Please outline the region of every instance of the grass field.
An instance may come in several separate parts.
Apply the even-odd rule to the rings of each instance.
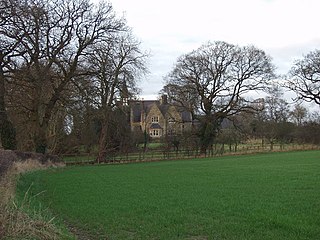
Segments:
[[[97,239],[168,239],[300,239],[320,239],[320,151],[309,151],[307,152],[275,153],[244,156],[231,156],[208,159],[157,162],[121,165],[112,165],[72,167],[29,173],[22,176],[18,184],[18,193],[22,196],[32,183],[31,192],[35,194],[46,191],[36,197],[36,201],[49,208],[58,218],[63,219],[70,225],[92,236],[98,234]]]

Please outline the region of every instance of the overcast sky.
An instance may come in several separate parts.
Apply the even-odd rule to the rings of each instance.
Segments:
[[[279,74],[286,74],[294,60],[300,58],[305,54],[320,47],[320,32],[319,28],[320,18],[319,10],[320,6],[320,0],[198,0],[194,1],[188,0],[110,0],[118,16],[123,16],[127,19],[127,23],[133,30],[134,35],[140,40],[142,49],[150,51],[152,55],[148,63],[150,73],[139,83],[142,90],[141,98],[154,100],[164,84],[163,77],[168,74],[179,56],[196,49],[208,41],[224,41],[242,46],[253,45],[263,50],[271,56]]]

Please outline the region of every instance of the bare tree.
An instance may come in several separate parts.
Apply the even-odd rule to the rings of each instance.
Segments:
[[[136,41],[130,32],[123,34],[118,34],[113,37],[112,41],[106,41],[94,46],[90,55],[88,55],[88,61],[90,65],[90,70],[93,74],[91,77],[91,83],[93,88],[97,95],[96,96],[93,103],[99,111],[101,115],[101,127],[99,143],[99,153],[97,159],[98,162],[105,161],[107,151],[108,141],[107,137],[109,134],[110,123],[116,121],[112,118],[115,116],[114,109],[127,105],[129,100],[134,97],[138,90],[136,86],[137,78],[142,74],[147,72],[145,61],[148,55],[140,50],[140,43]]]
[[[291,118],[293,121],[297,126],[301,126],[306,118],[308,114],[308,110],[304,106],[300,104],[296,104],[294,107],[294,109],[290,112]]]
[[[14,1],[10,2],[11,6],[15,4],[14,8],[11,8],[10,17],[6,22],[6,24],[1,33],[1,37],[5,36],[12,43],[20,42],[17,47],[18,56],[16,61],[19,65],[11,75],[15,78],[12,83],[16,91],[28,89],[30,94],[26,95],[26,99],[25,103],[31,103],[20,105],[21,108],[28,112],[30,118],[34,125],[32,135],[36,151],[41,152],[45,152],[47,147],[47,134],[51,118],[58,103],[62,101],[70,87],[77,80],[77,76],[84,73],[80,71],[80,67],[84,60],[84,56],[89,47],[99,42],[110,38],[113,33],[124,30],[125,26],[124,21],[116,18],[113,12],[112,7],[109,3],[103,2],[96,6],[92,4],[87,0],[80,1],[76,0],[61,0],[55,1],[51,0],[47,1],[41,0],[25,0],[23,1]]]
[[[300,98],[307,101],[316,103],[316,104],[320,105],[320,50],[316,50],[309,53],[302,59],[295,62],[289,73],[290,80],[287,80],[286,87],[295,92],[298,96]]]
[[[273,147],[276,141],[279,141],[281,144],[289,138],[290,133],[292,129],[292,125],[288,121],[290,114],[289,108],[288,104],[286,100],[282,98],[283,92],[280,86],[275,85],[270,90],[269,96],[266,97],[264,101],[264,106],[263,110],[259,113],[259,117],[260,121],[257,127],[260,131],[261,137],[267,140],[270,144],[270,150],[273,150]]]
[[[207,149],[212,143],[223,120],[229,116],[252,106],[244,101],[244,96],[251,91],[260,90],[265,86],[266,81],[273,77],[273,66],[269,57],[262,51],[252,46],[244,47],[240,47],[224,42],[219,42],[207,43],[196,50],[179,58],[173,70],[168,76],[167,85],[174,86],[176,92],[183,96],[186,94],[182,89],[190,89],[191,94],[193,101],[199,107],[201,115],[198,118],[201,123],[199,135],[201,140],[201,152],[205,153]],[[179,101],[182,103],[186,101]]]

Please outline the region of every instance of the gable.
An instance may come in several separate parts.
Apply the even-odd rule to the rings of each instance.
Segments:
[[[167,111],[166,114],[166,118],[168,121],[172,121],[171,120],[175,122],[182,122],[181,114],[180,114],[175,106],[170,106]]]
[[[141,117],[142,113],[148,113],[152,105],[160,103],[158,102],[160,101],[153,100],[147,101],[143,100],[141,101],[131,101],[129,102],[131,115],[130,117],[132,122],[136,123],[142,121]]]
[[[160,118],[158,120],[158,122],[163,121],[164,117],[162,113],[157,105],[158,104],[152,104],[149,109],[148,109],[146,118],[146,122],[154,122],[152,118],[156,117]]]

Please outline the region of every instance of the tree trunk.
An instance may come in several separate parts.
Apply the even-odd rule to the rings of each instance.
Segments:
[[[0,120],[0,138],[1,136],[0,146],[1,148],[1,143],[4,149],[6,149],[15,150],[17,146],[16,139],[16,134],[15,129],[13,125],[8,119],[5,103],[5,80],[4,75],[1,68],[0,71]]]
[[[48,139],[47,135],[51,119],[57,102],[60,98],[60,96],[63,91],[64,86],[66,86],[67,82],[65,81],[60,84],[58,88],[56,88],[54,93],[46,104],[42,111],[36,111],[36,123],[37,123],[34,137],[35,151],[39,153],[43,153],[43,154],[47,152],[48,143]],[[43,104],[42,102],[38,103],[37,109],[39,109],[39,105]]]
[[[208,149],[213,143],[216,136],[216,133],[220,125],[218,121],[212,116],[206,116],[203,123],[202,122],[202,126],[200,130],[200,153],[201,155],[205,155]]]
[[[274,143],[272,139],[270,142],[270,151],[273,151]]]
[[[105,162],[106,160],[107,152],[106,154],[107,134],[108,128],[107,123],[108,125],[107,119],[104,119],[102,125],[99,140],[99,147],[97,159],[96,158],[97,163]]]
[[[205,143],[201,143],[200,150],[200,155],[206,155],[207,150],[209,146],[209,145]]]
[[[3,132],[4,128],[4,124],[7,118],[5,110],[5,104],[4,97],[5,93],[4,78],[2,73],[1,71],[0,80],[0,148],[2,148],[2,147],[6,149],[2,142],[5,141]]]
[[[43,126],[39,126],[35,133],[34,137],[35,151],[38,153],[46,154],[48,145],[47,140],[47,129],[46,125],[41,125]]]

